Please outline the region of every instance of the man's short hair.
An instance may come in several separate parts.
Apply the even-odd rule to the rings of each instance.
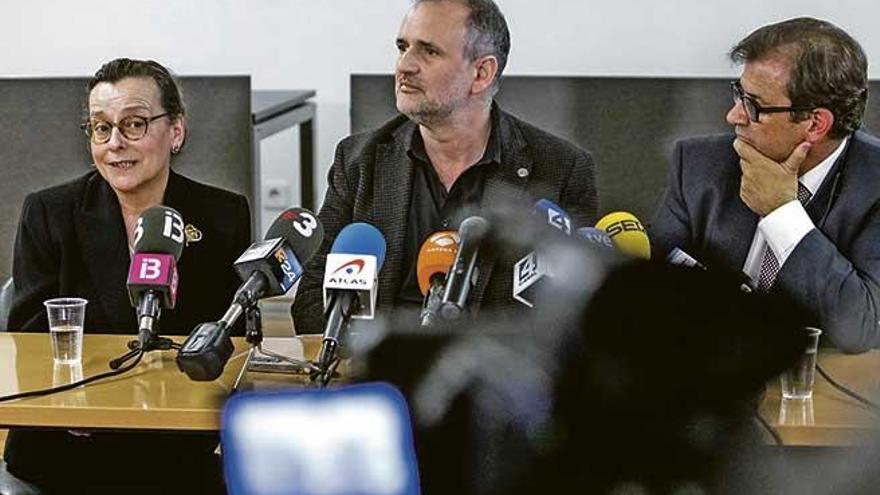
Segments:
[[[753,62],[768,56],[779,54],[787,58],[792,64],[787,90],[792,106],[819,107],[827,108],[835,115],[834,123],[829,133],[830,138],[840,139],[860,128],[867,101],[868,85],[866,56],[859,43],[843,30],[829,22],[812,18],[800,17],[761,27],[736,44],[730,52],[730,59],[736,63]],[[793,119],[803,120],[809,117],[807,113],[793,115]]]
[[[414,5],[430,1],[455,1],[468,7],[470,11],[468,18],[468,33],[464,51],[465,57],[472,61],[480,57],[488,55],[494,55],[498,62],[498,69],[494,83],[496,90],[502,73],[506,66],[510,48],[510,35],[506,20],[496,3],[492,0],[414,0]]]

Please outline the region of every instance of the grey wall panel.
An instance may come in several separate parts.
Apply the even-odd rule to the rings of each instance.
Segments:
[[[682,137],[731,131],[724,118],[731,104],[729,80],[708,78],[641,78],[506,76],[497,99],[504,109],[536,125],[563,137],[591,151],[596,161],[600,214],[619,209],[630,211],[647,223],[651,217],[661,197],[673,142]],[[359,132],[375,127],[396,114],[393,91],[393,78],[389,75],[353,75],[351,79],[351,132]],[[880,103],[870,99],[864,127],[880,133]],[[880,82],[871,82],[871,94],[880,94]]]
[[[86,137],[78,127],[84,115],[87,78],[0,78],[0,192],[0,281],[11,274],[13,244],[22,202],[26,194],[76,177],[88,171],[91,163]],[[184,151],[172,161],[174,169],[194,179],[244,194],[253,203],[253,182],[250,94],[250,76],[225,76],[221,77],[185,77],[181,79],[188,110],[188,137]]]

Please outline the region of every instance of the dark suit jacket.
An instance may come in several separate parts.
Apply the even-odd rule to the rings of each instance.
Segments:
[[[366,222],[374,225],[384,234],[387,247],[386,262],[379,275],[378,310],[390,310],[407,270],[402,264],[407,215],[411,200],[413,167],[404,144],[417,125],[404,116],[398,116],[376,130],[345,138],[337,147],[334,161],[328,176],[328,188],[319,216],[325,231],[325,237],[320,250],[307,265],[292,310],[297,333],[321,333],[324,328],[322,293],[321,289],[326,255],[340,230],[351,222]],[[499,113],[499,137],[502,150],[501,165],[486,181],[482,203],[483,208],[511,202],[527,207],[542,198],[550,199],[566,210],[575,225],[592,224],[595,220],[597,204],[593,162],[590,154],[573,145],[495,108]],[[474,309],[489,307],[495,310],[512,309],[517,304],[512,298],[513,258],[507,253],[497,256],[481,254],[478,264],[479,280],[469,295],[469,306]]]
[[[43,301],[51,297],[68,296],[85,297],[88,301],[85,326],[86,333],[108,333],[137,334],[136,315],[127,295],[126,282],[130,259],[127,237],[119,203],[111,187],[95,170],[76,180],[31,194],[24,201],[15,247],[13,271],[15,298],[10,311],[9,328],[14,331],[47,331],[48,323]],[[233,262],[248,246],[250,239],[250,216],[247,201],[243,196],[195,182],[171,171],[163,203],[179,211],[187,225],[192,225],[202,232],[202,240],[186,245],[178,264],[180,278],[176,308],[162,311],[160,333],[185,336],[200,322],[217,320],[222,316],[240,282],[232,267]]]
[[[127,296],[126,283],[130,257],[120,206],[112,188],[95,170],[75,180],[29,195],[25,200],[16,241],[13,270],[16,292],[8,327],[15,331],[49,331],[43,300],[58,296],[76,296],[88,299],[85,328],[86,333],[137,334],[136,316]],[[171,172],[163,203],[180,211],[186,224],[194,226],[202,232],[202,239],[185,247],[178,265],[180,277],[177,303],[174,310],[162,310],[160,334],[186,335],[199,323],[219,319],[230,303],[239,281],[232,267],[234,261],[248,246],[250,239],[250,216],[247,201],[243,196],[198,183]],[[200,471],[210,465],[217,442],[217,434],[195,434],[100,432],[88,437],[75,437],[61,431],[13,429],[7,439],[5,455],[9,471],[19,477],[38,482],[65,479],[65,468],[74,472],[70,476],[85,483],[145,474],[139,466],[150,466],[160,472],[160,466],[183,470],[189,465]]]
[[[806,209],[816,227],[795,248],[781,269],[771,291],[789,297],[805,309],[804,323],[822,328],[828,341],[847,352],[863,352],[880,343],[880,211],[880,140],[861,132],[851,135],[847,148],[831,169]],[[738,158],[732,147],[734,136],[726,135],[685,140],[676,144],[666,193],[650,229],[654,252],[657,257],[665,257],[671,248],[680,247],[709,266],[740,270],[744,263],[760,218],[741,201],[739,194],[741,175]]]

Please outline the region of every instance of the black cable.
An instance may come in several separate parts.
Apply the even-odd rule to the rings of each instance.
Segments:
[[[784,443],[782,439],[780,434],[761,416],[760,411],[755,410],[754,414],[758,421],[766,430],[772,437],[777,446],[784,446]]]
[[[76,382],[55,387],[30,391],[4,396],[0,396],[0,403],[30,397],[47,395],[55,393],[62,392],[103,379],[120,375],[134,368],[140,361],[144,353],[140,352],[134,361],[123,367],[107,372],[92,376]]]
[[[860,395],[841,384],[835,380],[826,372],[822,366],[817,363],[816,368],[822,377],[841,392],[848,396],[865,405],[875,413],[880,412],[880,407],[874,402]]]

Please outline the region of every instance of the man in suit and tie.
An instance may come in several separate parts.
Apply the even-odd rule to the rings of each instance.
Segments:
[[[726,117],[736,134],[684,140],[676,144],[665,195],[650,230],[655,254],[664,257],[677,246],[713,267],[743,270],[757,289],[784,297],[799,305],[804,324],[821,327],[829,342],[847,352],[863,352],[880,343],[880,163],[880,141],[859,130],[867,99],[867,62],[863,50],[850,35],[828,22],[810,18],[797,18],[762,27],[739,42],[731,51],[731,60],[744,65],[740,79],[732,83],[733,105]]]
[[[318,333],[323,331],[321,282],[327,253],[339,231],[348,223],[361,221],[374,224],[385,236],[388,250],[385,265],[379,275],[378,310],[420,306],[422,299],[416,279],[416,263],[420,245],[430,234],[442,230],[455,230],[464,218],[511,199],[520,205],[530,205],[544,197],[566,208],[575,224],[593,223],[597,209],[593,161],[587,152],[505,113],[493,101],[511,44],[505,18],[492,0],[416,0],[403,20],[396,42],[398,53],[395,75],[396,105],[401,115],[374,131],[348,137],[339,144],[328,178],[328,188],[319,216],[326,233],[321,250],[307,266],[292,309],[297,333]],[[512,298],[513,260],[484,253],[478,263],[479,278],[469,295],[469,307],[503,311],[517,305]]]

